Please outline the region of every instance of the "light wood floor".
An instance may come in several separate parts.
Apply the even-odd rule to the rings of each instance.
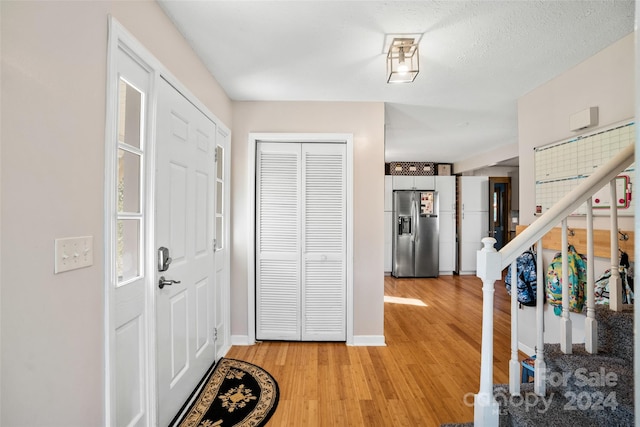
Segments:
[[[385,302],[385,331],[386,347],[350,347],[342,343],[263,342],[249,347],[233,346],[226,357],[241,359],[259,365],[271,373],[277,381],[281,392],[279,406],[268,425],[275,426],[438,426],[442,423],[473,421],[472,394],[479,390],[482,304],[481,281],[474,276],[442,276],[436,279],[397,279],[385,276],[385,296],[419,300],[424,306]],[[509,300],[502,282],[496,282],[494,341],[494,383],[508,383],[510,328]]]

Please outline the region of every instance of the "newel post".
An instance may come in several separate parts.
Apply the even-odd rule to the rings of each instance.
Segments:
[[[487,237],[482,239],[483,249],[477,252],[477,276],[483,281],[483,310],[482,333],[480,391],[475,395],[474,408],[474,425],[487,427],[498,426],[499,416],[499,406],[493,394],[493,331],[494,283],[501,278],[501,254],[497,252],[493,245],[497,242],[494,238]]]

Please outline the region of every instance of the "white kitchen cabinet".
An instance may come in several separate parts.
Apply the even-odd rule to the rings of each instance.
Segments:
[[[393,190],[405,190],[414,188],[415,181],[413,176],[392,176],[392,186]]]
[[[393,175],[393,190],[410,190],[414,189],[423,190],[435,190],[435,176],[407,176]]]
[[[434,190],[435,188],[435,176],[415,176],[414,179],[414,184],[416,189],[421,190]]]
[[[461,178],[461,211],[488,211],[488,176],[465,176]]]
[[[439,208],[440,212],[455,212],[456,208],[456,180],[456,176],[435,176],[435,189],[438,193],[439,201]]]
[[[477,267],[477,251],[482,249],[482,238],[487,237],[488,233],[488,212],[465,212],[461,222],[460,253],[459,275],[471,275],[476,273]]]
[[[488,177],[484,176],[466,176],[458,178],[458,183],[460,190],[458,204],[459,225],[458,234],[458,273],[462,275],[465,274],[475,274],[477,269],[476,263],[477,251],[482,248],[481,239],[488,236]]]
[[[435,188],[438,193],[439,203],[439,274],[444,275],[451,275],[456,269],[457,252],[456,235],[456,176],[435,176]]]
[[[456,245],[456,232],[455,211],[440,211],[439,218],[439,275],[451,275],[456,269],[457,248]]]

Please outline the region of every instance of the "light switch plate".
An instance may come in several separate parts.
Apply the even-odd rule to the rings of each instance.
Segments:
[[[67,271],[90,266],[93,264],[93,236],[82,236],[84,237],[63,238],[55,240],[55,262],[54,264],[55,274]]]

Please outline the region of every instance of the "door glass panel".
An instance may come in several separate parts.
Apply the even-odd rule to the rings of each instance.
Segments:
[[[223,211],[223,184],[221,181],[217,181],[216,186],[216,214],[222,215]]]
[[[221,146],[217,146],[216,149],[217,162],[216,175],[217,179],[223,180],[223,171],[224,167],[223,163],[224,163],[223,149]]]
[[[143,261],[142,244],[142,234],[144,217],[142,209],[144,196],[142,190],[143,159],[144,153],[143,148],[144,94],[120,77],[118,89],[118,121],[117,126],[118,148],[118,156],[116,164],[117,182],[116,246],[116,265],[118,286],[128,283],[143,276],[141,266]]]
[[[117,202],[118,208],[118,212],[139,213],[141,204],[140,199],[141,192],[140,190],[141,178],[141,156],[119,148],[118,153],[118,198]]]
[[[224,151],[223,147],[218,145],[216,148],[216,156],[217,160],[216,171],[216,211],[215,215],[216,231],[216,250],[219,250],[223,248],[224,236],[223,220],[225,211],[224,208]]]
[[[142,136],[142,93],[122,79],[121,78],[119,83],[118,130],[118,138],[120,143],[124,143],[133,147],[142,148],[141,144]]]
[[[216,219],[216,250],[218,250],[222,249],[223,237],[222,239],[223,233],[223,219],[221,216],[217,216]]]
[[[125,219],[117,221],[117,258],[116,256],[118,284],[122,284],[140,276],[140,219]]]

